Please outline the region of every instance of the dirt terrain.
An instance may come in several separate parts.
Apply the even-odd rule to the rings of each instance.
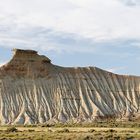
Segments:
[[[140,122],[97,122],[97,123],[77,124],[56,124],[52,126],[47,124],[48,125],[39,125],[11,126],[6,126],[0,127],[0,140],[140,140]]]

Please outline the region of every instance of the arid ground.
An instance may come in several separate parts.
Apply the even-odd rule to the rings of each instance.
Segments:
[[[73,124],[58,124],[54,125],[50,124],[40,125],[17,126],[1,126],[0,129],[0,140],[140,140],[140,122],[98,122],[97,123],[93,123]]]

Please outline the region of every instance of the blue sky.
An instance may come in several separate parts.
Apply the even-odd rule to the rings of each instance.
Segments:
[[[55,64],[63,66],[95,66],[116,73],[123,74],[140,75],[140,5],[140,0],[50,0],[0,0],[0,65],[6,63],[12,56],[11,52],[12,48],[31,49],[35,49],[41,54],[47,55],[52,61]]]

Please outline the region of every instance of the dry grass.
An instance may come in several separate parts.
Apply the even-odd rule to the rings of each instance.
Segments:
[[[51,127],[46,125],[44,126],[41,125],[37,126],[19,126],[11,127],[9,128],[8,126],[0,127],[0,140],[134,140],[139,140],[140,138],[140,127],[137,126],[139,125],[133,125],[133,128],[130,124],[130,122],[127,123],[129,124],[125,124],[124,127],[110,127],[110,124],[105,123],[103,124],[108,126],[106,127],[90,127],[90,126],[86,124],[87,125],[72,127],[65,127],[63,123],[63,125],[58,127],[58,124],[57,126],[53,126]],[[93,126],[93,124],[89,124],[92,126]],[[139,122],[136,123],[139,124]],[[128,127],[125,126],[130,126]]]

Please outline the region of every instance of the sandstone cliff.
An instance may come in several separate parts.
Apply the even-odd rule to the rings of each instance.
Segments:
[[[113,118],[119,119],[140,117],[140,77],[132,76],[126,76],[114,74],[100,69],[95,67],[75,68],[66,68],[58,66],[52,64],[50,59],[44,56],[38,55],[36,51],[15,49],[14,51],[14,55],[10,62],[0,68],[0,124],[28,124],[43,123],[51,121],[57,122],[58,121],[63,122],[72,120],[77,121],[91,121],[96,119]]]

